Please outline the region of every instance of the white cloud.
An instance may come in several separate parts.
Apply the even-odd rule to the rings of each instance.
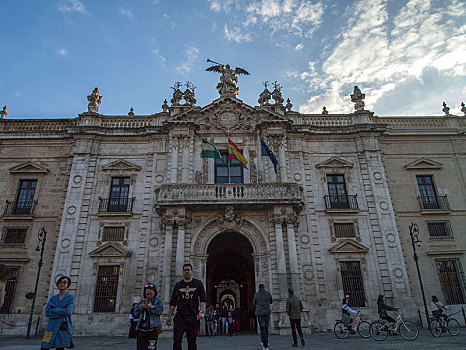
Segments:
[[[88,14],[88,13],[84,5],[78,0],[66,0],[59,4],[59,5],[57,9],[59,12],[76,12],[80,13],[84,15]]]
[[[211,4],[210,8],[214,11],[219,12],[223,10],[224,12],[229,13],[233,7],[238,8],[237,0],[208,0]]]
[[[127,17],[132,20],[134,17],[134,16],[131,10],[121,7],[119,7],[119,11],[122,15]]]
[[[319,90],[320,94],[314,96],[299,108],[302,113],[320,113],[323,104],[331,112],[349,112],[353,109],[348,96],[352,91],[352,86],[357,85],[366,93],[366,108],[372,109],[378,103],[383,105],[386,98],[395,90],[401,90],[399,98],[404,94],[413,98],[416,89],[425,90],[427,85],[422,80],[432,78],[439,79],[443,76],[457,77],[464,76],[466,69],[466,26],[458,27],[457,23],[461,21],[461,13],[465,14],[465,6],[458,0],[450,0],[449,5],[434,9],[430,0],[409,0],[394,17],[389,18],[386,0],[361,0],[353,11],[354,16],[349,20],[345,30],[341,35],[341,39],[322,63],[320,78],[315,76],[315,65],[301,74],[301,79],[307,82],[310,90]],[[413,100],[411,109],[406,105],[402,112],[415,113]],[[433,110],[437,101],[425,101],[426,107],[430,102]],[[438,87],[428,84],[432,91]]]
[[[160,62],[165,62],[166,60],[166,58],[164,56],[160,55],[160,52],[158,48],[157,48],[152,51],[154,55],[155,55],[162,61]]]
[[[63,56],[66,57],[68,56],[68,51],[64,48],[60,49],[58,49],[58,53]]]
[[[296,52],[297,51],[303,49],[304,47],[304,45],[300,43],[301,44],[297,44],[295,47]]]
[[[194,47],[190,47],[185,51],[186,61],[176,68],[177,70],[183,72],[181,73],[186,74],[190,72],[193,66],[197,60],[199,55],[199,49]]]
[[[250,34],[242,34],[239,28],[237,27],[231,28],[233,29],[228,29],[228,27],[225,23],[224,31],[225,37],[226,37],[228,41],[234,41],[238,43],[240,43],[243,41],[249,42],[252,41]]]

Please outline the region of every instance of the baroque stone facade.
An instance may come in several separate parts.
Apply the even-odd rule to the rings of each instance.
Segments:
[[[271,327],[274,334],[286,334],[290,331],[285,309],[286,291],[291,287],[304,303],[303,324],[306,331],[330,329],[340,316],[340,301],[346,292],[357,300],[354,305],[368,318],[376,317],[376,298],[383,293],[389,302],[401,306],[406,317],[416,319],[421,300],[408,229],[411,220],[421,227],[423,245],[419,248],[421,268],[427,292],[446,298],[439,272],[443,262],[453,258],[459,277],[459,295],[465,296],[461,267],[465,264],[464,224],[466,220],[465,139],[466,118],[462,116],[380,118],[364,108],[364,94],[356,87],[351,97],[356,110],[349,114],[304,114],[292,111],[290,100],[284,107],[280,88],[260,94],[259,106],[249,106],[232,94],[225,94],[205,107],[195,106],[194,89],[183,92],[177,86],[170,107],[165,100],[162,112],[147,116],[106,116],[97,113],[102,99],[97,88],[89,97],[89,110],[73,119],[47,120],[1,119],[0,124],[1,199],[5,204],[0,222],[2,229],[0,261],[16,269],[17,279],[11,282],[8,309],[0,319],[11,324],[26,324],[31,302],[23,296],[33,290],[38,259],[36,232],[43,226],[48,232],[45,258],[37,296],[36,317],[42,315],[47,298],[56,293],[55,282],[62,275],[71,276],[71,291],[76,297],[73,318],[74,334],[126,334],[128,325],[127,316],[133,303],[140,299],[145,282],[154,282],[166,306],[175,281],[182,278],[182,264],[192,262],[195,276],[204,282],[210,303],[230,298],[236,307],[252,308],[252,297],[259,283],[264,283],[274,297]],[[247,171],[233,163],[225,169],[217,160],[201,158],[202,137],[214,144],[222,154],[227,152],[229,138],[240,148],[249,163]],[[435,179],[437,207],[425,208],[419,180]],[[277,174],[268,156],[262,156],[260,137],[266,142],[278,160]],[[11,327],[2,322],[0,332],[6,334],[24,334],[24,327]],[[20,201],[31,182],[33,207]],[[431,231],[441,222],[447,222],[448,235]],[[225,172],[236,182],[220,181]],[[39,328],[44,329],[45,321],[42,316]],[[443,206],[448,194],[448,207]],[[26,231],[10,230],[25,227]]]

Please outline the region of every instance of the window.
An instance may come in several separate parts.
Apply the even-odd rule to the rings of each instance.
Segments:
[[[464,284],[464,276],[458,259],[438,259],[436,261],[440,283],[445,299],[445,304],[465,304],[464,291],[465,293]]]
[[[365,307],[365,295],[363,281],[361,272],[360,261],[341,261],[340,264],[342,282],[344,294],[350,296],[349,306],[354,307]]]
[[[327,175],[327,181],[329,196],[328,196],[330,204],[330,208],[336,208],[340,209],[349,208],[348,198],[346,190],[345,180],[344,175]]]
[[[31,214],[31,212],[33,205],[33,199],[37,182],[37,180],[20,180],[20,183],[15,204],[14,214],[27,215]]]
[[[4,227],[1,241],[1,245],[4,246],[22,246],[24,245],[28,227]]]
[[[118,286],[119,274],[120,266],[117,265],[113,266],[99,266],[96,289],[94,305],[94,312],[115,312],[116,300]]]
[[[430,221],[426,221],[428,229],[430,236],[430,238],[436,239],[449,238],[453,238],[453,234],[451,226],[449,221],[447,220],[428,220]]]
[[[334,223],[333,225],[335,238],[341,238],[356,237],[354,223]]]
[[[236,183],[244,183],[243,176],[243,169],[240,162],[235,159],[228,159],[228,154],[222,154],[222,157],[225,162],[224,164],[220,159],[215,159],[215,183],[219,184]]]
[[[11,266],[7,267],[10,271],[10,276],[8,280],[7,281],[5,288],[5,292],[4,303],[0,309],[0,314],[7,314],[11,312],[11,307],[13,303],[15,293],[18,279],[19,267]]]
[[[124,212],[128,211],[128,201],[130,182],[130,177],[116,177],[112,179],[112,183],[109,202],[108,207],[108,212]]]
[[[123,241],[124,239],[125,227],[123,226],[121,227],[104,227],[103,232],[102,241]]]
[[[436,192],[434,185],[432,176],[416,176],[420,194],[420,198],[424,209],[439,209],[439,205]]]

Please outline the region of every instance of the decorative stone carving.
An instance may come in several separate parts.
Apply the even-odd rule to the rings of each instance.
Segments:
[[[182,100],[183,96],[183,94],[179,88],[182,86],[181,82],[177,81],[172,88],[174,90],[172,99],[171,100],[171,104],[176,106],[179,105],[180,105],[180,101]]]
[[[129,113],[128,111],[128,116],[134,116],[135,115],[134,110],[133,106],[132,108],[131,106]]]
[[[268,81],[263,81],[264,89],[262,93],[261,93],[259,97],[258,102],[260,106],[269,105],[269,100],[271,99],[272,95],[270,91],[268,89]]]
[[[328,113],[328,112],[325,106],[324,105],[322,112],[323,115],[327,115]]]
[[[450,113],[449,114],[450,108],[445,104],[447,103],[443,102],[443,107],[442,111],[446,114],[444,115],[449,115]]]
[[[291,112],[293,105],[290,100],[290,98],[287,98],[287,105],[286,103],[285,107],[287,111],[287,112]]]
[[[284,100],[281,93],[281,89],[282,89],[281,85],[276,82],[278,81],[275,81],[273,85],[274,86],[274,90],[272,93],[272,97],[275,101],[275,104],[278,105],[282,105],[284,101]]]
[[[250,179],[251,183],[256,183],[258,182],[257,175],[257,168],[254,162],[253,161],[250,165]]]
[[[365,99],[365,93],[364,95],[358,87],[357,85],[356,87],[355,85],[353,94],[350,95],[351,99],[351,100],[354,104],[354,107],[356,111],[363,111],[365,106],[365,104],[363,100]]]
[[[2,110],[1,112],[0,110],[0,117],[1,115],[0,119],[3,119],[8,115],[7,110],[7,106],[5,105]]]
[[[207,184],[208,180],[208,160],[205,158],[203,158],[202,161],[203,173],[202,182],[203,184]]]
[[[184,104],[190,106],[191,106],[195,105],[196,101],[195,97],[195,93],[194,91],[196,87],[190,82],[188,80],[185,84],[187,88],[183,94],[183,97],[186,103]]]
[[[226,66],[217,62],[212,61],[208,59],[207,61],[216,64],[215,66],[211,66],[205,70],[208,71],[216,72],[221,74],[220,78],[220,82],[216,87],[221,97],[235,97],[238,95],[239,89],[235,84],[238,83],[238,79],[236,75],[244,74],[245,75],[250,75],[247,71],[241,68],[237,67],[234,70],[230,69],[230,65],[228,63]]]
[[[164,113],[168,112],[169,108],[169,106],[167,102],[167,99],[164,99],[163,105],[161,107]]]
[[[99,95],[99,91],[97,87],[96,87],[91,94],[92,95],[88,95],[87,98],[89,102],[88,107],[88,112],[91,113],[98,113],[99,106],[102,102],[102,96]]]

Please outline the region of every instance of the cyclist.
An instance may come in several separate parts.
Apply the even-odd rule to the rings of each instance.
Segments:
[[[400,309],[397,307],[393,307],[386,304],[385,303],[385,298],[383,295],[379,295],[377,300],[378,312],[380,318],[386,320],[391,323],[390,324],[390,328],[393,330],[396,322],[395,319],[394,319],[387,314],[387,311],[391,311],[398,310]]]
[[[355,334],[355,331],[354,331],[352,326],[354,321],[351,317],[351,314],[356,314],[360,311],[355,311],[351,309],[348,305],[349,300],[350,296],[346,294],[344,299],[343,297],[342,304],[342,322],[345,327],[346,327],[350,330],[351,334]]]
[[[446,327],[445,326],[449,318],[449,316],[443,313],[443,310],[447,310],[451,308],[445,306],[434,294],[431,301],[432,313],[433,316],[438,318],[442,317],[444,320],[442,327]]]

